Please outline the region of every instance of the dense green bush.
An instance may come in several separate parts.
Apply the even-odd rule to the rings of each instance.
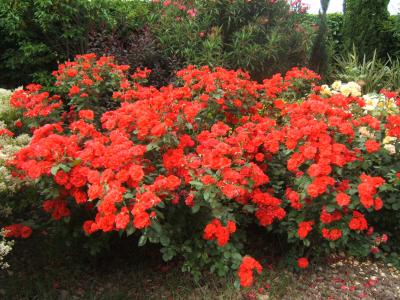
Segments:
[[[388,52],[391,56],[399,56],[400,54],[400,14],[399,14],[395,16],[390,16],[388,20],[384,24],[384,29],[387,34],[391,37],[387,46]]]
[[[0,34],[2,38],[0,42],[0,86],[13,86],[25,84],[34,81],[44,83],[49,83],[49,72],[55,69],[58,63],[73,57],[78,53],[87,53],[89,37],[99,31],[111,31],[120,36],[126,36],[133,30],[143,27],[148,13],[147,9],[148,3],[139,0],[131,1],[107,0],[10,0],[0,0]]]
[[[157,19],[154,24],[155,34],[168,55],[182,59],[187,64],[218,66],[223,66],[235,69],[240,68],[251,72],[252,76],[258,80],[274,73],[285,71],[293,66],[303,65],[307,62],[310,45],[310,32],[303,27],[300,22],[302,15],[298,8],[291,8],[285,0],[271,1],[258,0],[254,1],[240,1],[218,0],[216,1],[181,1],[177,4],[170,1],[159,1]]]
[[[351,51],[354,45],[357,51],[362,56],[366,55],[367,59],[371,59],[376,49],[378,57],[385,57],[391,41],[391,36],[390,32],[385,31],[384,26],[389,18],[388,5],[390,0],[346,0],[346,9],[344,17],[343,33],[344,39],[344,45],[345,51]]]

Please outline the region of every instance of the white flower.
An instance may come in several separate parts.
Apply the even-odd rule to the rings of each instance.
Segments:
[[[384,138],[382,143],[385,144],[389,144],[395,141],[396,141],[396,137],[388,136],[387,136]]]
[[[396,149],[394,145],[390,144],[386,144],[384,147],[384,149],[386,149],[389,153],[393,155],[394,154],[396,153]]]
[[[366,105],[364,106],[364,110],[371,111],[375,110],[379,102],[379,97],[378,99],[377,95],[369,94],[368,95],[364,95],[363,98],[365,101]]]
[[[337,91],[340,91],[340,86],[341,88],[342,82],[340,81],[336,81],[331,85],[332,89],[333,89]]]
[[[4,269],[9,267],[9,265],[5,260],[5,256],[10,253],[14,244],[14,242],[13,241],[9,241],[5,239],[5,230],[1,230],[0,233],[0,269]]]
[[[355,82],[349,82],[346,84],[341,85],[340,90],[340,91],[344,96],[349,97],[349,96],[360,97],[361,95],[361,86],[359,85]]]
[[[369,131],[367,127],[360,127],[359,130],[360,134],[369,138],[375,138],[374,134]]]
[[[320,92],[322,96],[331,96],[332,94],[332,92],[328,85],[323,85],[321,86],[321,90]]]

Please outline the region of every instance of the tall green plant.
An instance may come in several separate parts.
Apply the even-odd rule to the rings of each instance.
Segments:
[[[319,12],[319,21],[318,23],[319,27],[318,32],[314,41],[313,47],[312,49],[310,65],[312,69],[323,76],[325,76],[327,72],[329,64],[328,58],[327,47],[327,33],[328,29],[327,20],[327,14],[326,14],[330,0],[321,0],[321,5],[322,11]]]
[[[384,23],[389,19],[389,14],[387,9],[389,0],[346,0],[345,6],[344,31],[343,29],[345,51],[351,51],[354,43],[358,53],[362,56],[366,55],[367,59],[371,58],[376,50],[378,57],[385,57],[387,50],[387,41],[390,40],[390,35],[384,29]]]
[[[389,57],[385,62],[378,58],[376,52],[373,55],[371,59],[369,59],[365,56],[360,56],[353,47],[353,51],[345,55],[338,57],[336,63],[336,70],[333,77],[336,79],[341,80],[345,82],[356,81],[360,83],[365,93],[376,92],[383,88],[394,90],[400,89],[400,62],[398,58],[393,58]]]

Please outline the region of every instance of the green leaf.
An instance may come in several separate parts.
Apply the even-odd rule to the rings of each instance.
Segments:
[[[206,201],[210,199],[210,194],[209,190],[206,190],[203,195],[203,196]]]
[[[190,181],[190,184],[198,188],[199,188],[203,187],[203,183],[199,181]]]
[[[144,246],[146,244],[147,240],[147,236],[143,235],[139,238],[138,245],[139,247]]]
[[[170,245],[170,240],[168,236],[164,235],[163,234],[160,238],[160,242],[162,246],[166,246],[165,247]]]
[[[240,261],[242,260],[242,256],[238,253],[237,252],[233,254],[232,257],[233,260]]]
[[[72,162],[72,166],[76,166],[80,164],[81,163],[81,159],[79,158],[76,159]]]
[[[196,204],[192,207],[192,212],[193,214],[197,213],[200,209],[200,205]]]
[[[335,205],[329,204],[326,206],[326,211],[330,213],[334,212],[336,209]]]
[[[64,164],[61,164],[59,165],[62,170],[66,172],[68,172],[72,169],[70,167]]]
[[[55,176],[57,173],[59,169],[59,165],[55,166],[54,165],[51,169],[51,174]]]
[[[234,284],[235,289],[239,290],[240,288],[240,283],[237,279],[236,281],[235,279]]]
[[[161,225],[157,222],[155,221],[153,221],[151,227],[152,225],[152,227],[156,232],[160,234],[162,231]]]
[[[163,252],[163,253],[162,257],[164,261],[168,261],[172,259],[174,257],[175,253],[175,251],[171,248],[164,248],[162,252]]]
[[[147,151],[150,151],[154,149],[158,150],[159,148],[159,146],[155,143],[151,143],[146,146]]]
[[[129,225],[126,229],[126,233],[128,237],[129,236],[133,234],[136,230],[131,224],[130,227]]]

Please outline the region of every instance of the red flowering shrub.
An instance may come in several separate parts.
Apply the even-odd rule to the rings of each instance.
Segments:
[[[261,264],[249,257],[242,258],[249,224],[270,228],[275,221],[277,233],[286,235],[296,251],[312,246],[315,254],[338,249],[347,250],[360,243],[370,250],[376,239],[368,218],[378,215],[386,200],[380,196],[393,180],[392,173],[386,173],[384,160],[399,172],[398,153],[391,153],[382,144],[387,135],[395,137],[395,116],[373,116],[360,112],[365,104],[362,98],[337,94],[327,97],[318,94],[315,81],[320,77],[306,69],[294,69],[285,76],[276,75],[260,84],[250,80],[248,74],[238,71],[189,67],[178,72],[179,84],[158,89],[134,82],[138,77],[145,77],[147,71],[140,72],[131,78],[119,67],[116,74],[121,82],[110,91],[120,107],[98,115],[88,108],[95,110],[96,90],[73,84],[71,79],[81,75],[79,82],[85,80],[82,69],[93,68],[86,60],[93,56],[78,57],[79,67],[74,62],[63,68],[57,85],[67,87],[78,114],[69,120],[62,112],[56,122],[36,128],[30,145],[19,151],[12,162],[16,175],[38,180],[43,183],[44,191],[52,191],[43,202],[43,208],[56,220],[72,215],[80,207],[85,207],[93,217],[82,221],[82,230],[88,235],[98,235],[102,232],[125,232],[129,235],[137,231],[140,246],[148,241],[162,244],[163,259],[168,260],[177,255],[185,259],[183,270],[198,276],[204,267],[223,276],[230,268],[237,269],[241,284],[248,287],[253,281],[253,270],[261,272]],[[77,98],[72,86],[77,86],[90,96]],[[308,259],[302,258],[297,262],[300,268],[308,267]],[[292,97],[300,92],[307,97],[296,102]],[[102,77],[96,84],[112,89]],[[302,79],[308,83],[309,92],[305,93],[305,85],[300,84]],[[108,64],[109,60],[100,58],[101,64]],[[391,183],[392,193],[397,187]],[[26,111],[31,108],[22,104]],[[305,254],[298,251],[297,257]]]

